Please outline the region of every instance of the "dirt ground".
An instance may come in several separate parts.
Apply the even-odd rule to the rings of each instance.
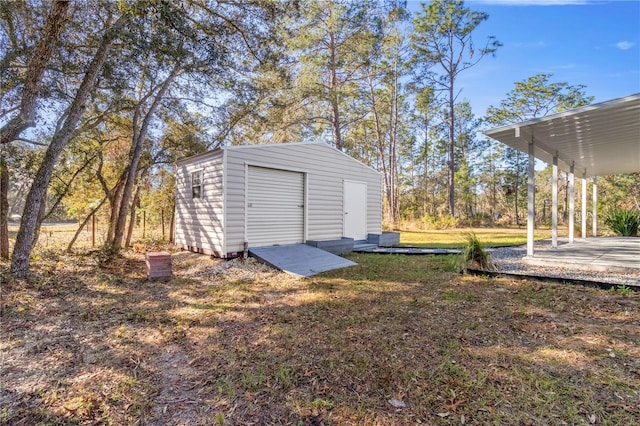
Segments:
[[[445,258],[359,255],[349,257],[360,265],[308,279],[296,279],[253,261],[223,261],[182,251],[173,255],[174,277],[169,281],[147,281],[143,254],[131,252],[102,267],[96,254],[42,257],[34,261],[33,273],[28,280],[11,280],[6,262],[0,263],[2,308],[1,316],[0,423],[10,425],[54,424],[225,425],[315,425],[512,424],[516,425],[573,424],[631,425],[640,423],[640,295],[537,282],[463,276],[448,271]]]

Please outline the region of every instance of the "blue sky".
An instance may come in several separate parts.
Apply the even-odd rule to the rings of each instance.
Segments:
[[[539,73],[553,73],[552,82],[566,82],[572,85],[584,84],[587,95],[595,96],[595,103],[640,92],[640,0],[616,1],[582,0],[467,0],[464,5],[472,10],[485,11],[490,17],[478,27],[473,35],[475,46],[483,45],[487,37],[493,35],[503,44],[494,57],[486,57],[480,63],[461,74],[457,87],[463,89],[460,98],[469,99],[476,116],[483,116],[488,106],[497,105],[514,87],[514,83]],[[409,8],[413,11],[421,9],[419,1],[409,1]]]

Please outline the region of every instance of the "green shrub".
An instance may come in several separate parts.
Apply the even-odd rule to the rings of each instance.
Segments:
[[[606,226],[619,236],[636,236],[640,227],[640,211],[632,209],[627,210],[618,208],[613,208],[608,214],[605,219]]]
[[[462,253],[464,262],[468,264],[474,264],[485,270],[490,265],[489,256],[484,249],[482,244],[474,232],[470,231],[465,236],[465,244]]]
[[[471,231],[465,234],[465,242],[461,254],[453,257],[447,266],[447,270],[463,273],[469,268],[492,269],[493,265],[488,254],[484,249],[483,245],[473,231]]]

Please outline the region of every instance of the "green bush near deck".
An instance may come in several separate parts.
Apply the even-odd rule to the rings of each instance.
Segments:
[[[634,236],[638,235],[638,231],[640,228],[640,211],[634,209],[624,210],[626,209],[615,208],[609,212],[605,219],[605,223],[615,234],[622,236]]]
[[[465,241],[459,261],[460,265],[459,269],[463,271],[469,267],[485,269],[489,268],[491,264],[488,253],[484,250],[484,246],[474,232],[470,231],[465,234]]]

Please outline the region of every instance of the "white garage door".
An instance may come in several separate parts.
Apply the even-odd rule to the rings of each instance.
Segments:
[[[248,175],[247,229],[249,246],[254,247],[300,243],[304,242],[304,177],[303,173],[259,167],[248,166]]]

